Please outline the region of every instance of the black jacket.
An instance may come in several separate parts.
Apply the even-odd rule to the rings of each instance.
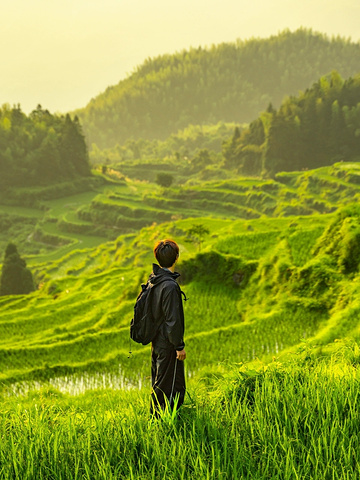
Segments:
[[[161,325],[157,334],[152,343],[155,349],[172,349],[181,350],[185,347],[184,338],[184,315],[181,291],[179,286],[175,280],[181,275],[176,272],[173,273],[166,269],[161,268],[158,264],[153,264],[153,272],[148,279],[155,285],[152,295],[152,312],[155,319],[161,320]]]

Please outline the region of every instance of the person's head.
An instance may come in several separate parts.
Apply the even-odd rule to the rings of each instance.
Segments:
[[[179,254],[179,248],[175,241],[168,239],[157,242],[154,248],[154,254],[160,266],[164,268],[169,268],[175,263],[178,258]]]

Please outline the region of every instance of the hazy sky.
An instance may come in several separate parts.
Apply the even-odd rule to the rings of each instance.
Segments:
[[[52,112],[57,111],[64,112],[86,105],[90,99],[121,80],[146,58],[163,53],[171,53],[193,46],[203,46],[253,37],[266,37],[288,28],[293,31],[302,26],[332,35],[350,37],[355,41],[360,41],[360,0],[182,0],[176,2],[169,0],[0,0],[0,63],[1,67],[0,84],[0,103],[20,103],[25,112],[31,111],[39,103]]]

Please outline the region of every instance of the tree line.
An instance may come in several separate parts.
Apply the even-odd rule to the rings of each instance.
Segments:
[[[360,160],[360,74],[344,81],[337,71],[333,71],[330,75],[324,76],[310,88],[298,95],[286,98],[278,110],[274,109],[272,105],[245,129],[241,132],[236,127],[232,137],[223,146],[224,165],[226,168],[235,169],[240,173],[249,175],[268,174],[272,175],[277,172],[316,168],[344,160]]]
[[[95,144],[101,150],[123,144],[129,139],[164,139],[190,124],[212,124],[220,121],[246,123],[257,117],[270,102],[278,107],[286,94],[297,94],[299,90],[309,87],[319,78],[335,69],[345,78],[360,72],[360,44],[337,37],[332,39],[307,29],[301,29],[295,32],[286,31],[267,39],[254,39],[222,44],[206,48],[194,48],[171,55],[163,55],[152,59],[148,59],[127,78],[90,101],[86,107],[76,112],[82,122],[89,145]]]
[[[232,136],[236,123],[225,124],[221,122],[211,125],[189,125],[184,129],[172,134],[166,139],[162,141],[158,139],[148,140],[141,138],[136,140],[132,139],[128,139],[122,146],[118,144],[114,147],[101,150],[94,143],[90,151],[90,161],[92,165],[104,165],[115,164],[133,160],[152,160],[157,161],[161,159],[165,159],[169,162],[174,159],[177,163],[192,159],[200,150],[207,150],[216,154],[221,154],[223,141]]]
[[[44,185],[74,178],[74,176],[85,176],[90,175],[90,170],[86,142],[78,118],[71,119],[70,115],[62,116],[52,115],[48,110],[44,110],[40,105],[27,116],[22,111],[19,105],[12,108],[8,105],[4,105],[0,110],[0,186],[31,186]]]

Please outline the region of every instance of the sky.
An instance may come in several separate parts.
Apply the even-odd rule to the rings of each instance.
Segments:
[[[301,27],[306,27],[330,35],[338,35],[360,42],[360,0],[180,0],[49,0],[0,0],[0,63],[1,67],[0,84],[0,104],[20,104],[24,112],[29,113],[39,104],[51,111],[62,113],[83,107],[94,97],[126,77],[147,58],[200,46],[204,47],[220,43],[255,37],[266,38],[288,28],[293,31]]]

